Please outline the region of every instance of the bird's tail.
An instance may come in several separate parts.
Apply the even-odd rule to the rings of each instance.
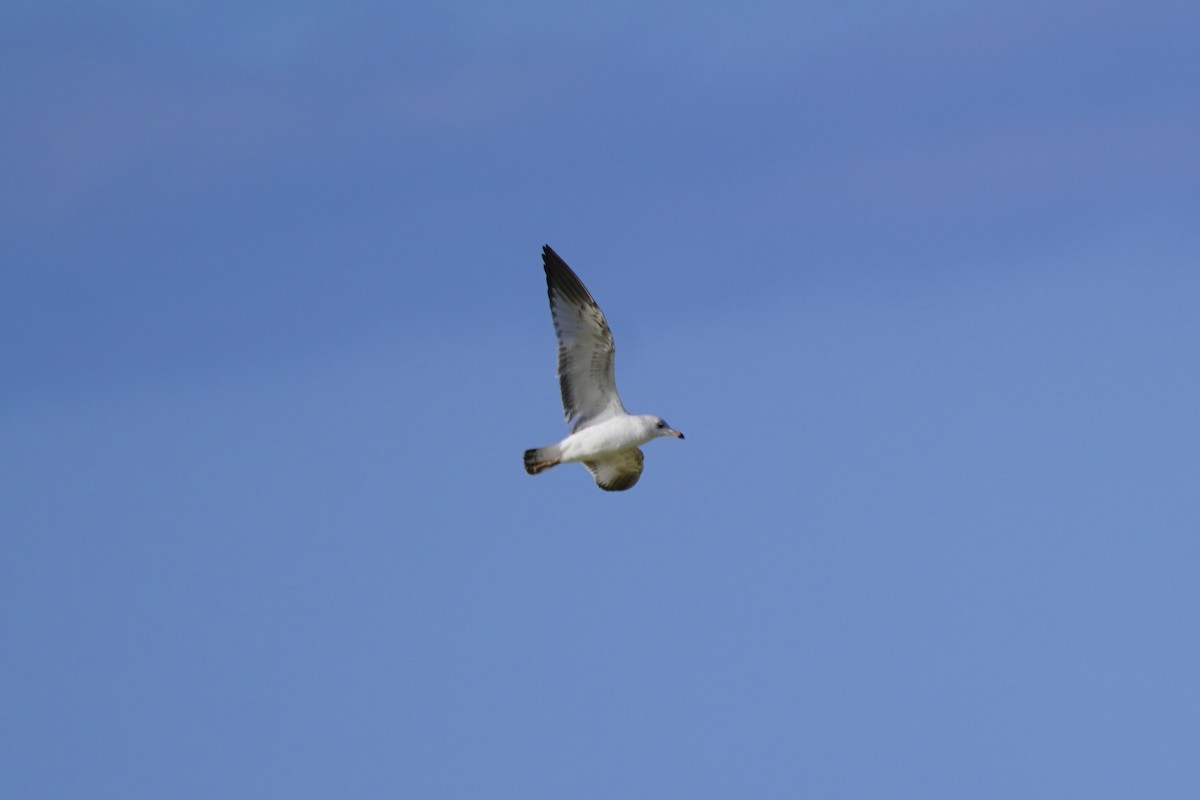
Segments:
[[[537,449],[526,450],[524,454],[524,463],[527,474],[532,475],[559,464],[562,454],[561,447],[556,444]]]

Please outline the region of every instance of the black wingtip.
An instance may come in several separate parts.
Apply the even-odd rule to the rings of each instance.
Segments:
[[[547,278],[547,284],[553,301],[553,294],[556,290],[565,297],[580,303],[596,305],[595,301],[580,279],[561,257],[548,245],[548,244],[543,247],[544,268]]]
[[[565,262],[554,250],[550,245],[546,244],[543,248],[543,260],[545,265],[548,266],[552,264],[566,266]]]

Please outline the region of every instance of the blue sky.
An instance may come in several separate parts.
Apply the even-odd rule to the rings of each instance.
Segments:
[[[0,795],[25,798],[382,797],[1194,797],[1200,789],[1200,637],[1198,633],[1200,357],[1200,13],[1194,3],[1049,2],[643,4],[301,3],[11,3],[1,12],[0,247],[0,477],[2,481]],[[663,415],[688,438],[650,444],[643,480],[629,493],[605,494],[574,464],[529,478],[520,452],[563,436],[539,248],[547,242],[573,266],[605,309],[618,343],[617,379],[628,408]]]

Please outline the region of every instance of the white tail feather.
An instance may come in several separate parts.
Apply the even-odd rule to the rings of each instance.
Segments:
[[[527,473],[531,475],[536,474],[560,463],[562,452],[561,448],[558,444],[535,449],[526,450],[524,454],[524,462]]]

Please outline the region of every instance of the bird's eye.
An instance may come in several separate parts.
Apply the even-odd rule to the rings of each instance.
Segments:
[[[657,427],[660,428],[664,428],[667,426],[666,425],[665,421],[659,420],[657,423]]]

